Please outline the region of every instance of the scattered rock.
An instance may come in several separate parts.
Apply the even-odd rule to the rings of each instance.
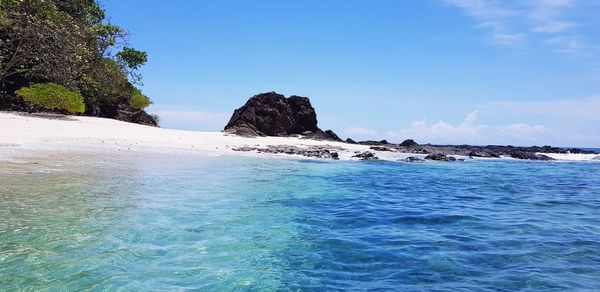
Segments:
[[[412,156],[408,157],[400,161],[408,162],[412,163],[413,162],[423,162],[424,160],[424,159],[417,157]]]
[[[373,146],[371,147],[370,148],[370,149],[376,151],[389,152],[393,151],[393,150],[387,147],[379,146]]]
[[[542,154],[538,154],[530,152],[514,152],[509,155],[513,158],[519,159],[536,160],[549,161],[554,159],[548,156]]]
[[[269,145],[265,148],[253,147],[244,146],[246,147],[233,148],[232,151],[239,151],[243,152],[256,151],[259,153],[280,154],[297,155],[314,158],[324,159],[339,160],[339,155],[334,149],[344,150],[343,149],[334,147],[312,146],[305,148],[300,148],[296,146],[284,145]]]
[[[379,160],[379,158],[375,156],[372,152],[368,151],[364,152],[363,152],[356,155],[352,156],[354,158],[358,158],[361,160]]]
[[[367,141],[363,141],[357,142],[357,144],[366,145],[389,145],[390,143],[386,140],[377,141],[369,140],[365,140]]]
[[[439,154],[430,154],[425,157],[425,160],[444,161],[450,162],[451,161],[455,161],[457,160],[453,157],[437,153]]]

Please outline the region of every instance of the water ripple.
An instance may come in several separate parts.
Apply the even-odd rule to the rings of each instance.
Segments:
[[[600,290],[600,163],[539,163],[496,161],[421,164],[293,161],[230,157],[213,158],[158,156],[130,160],[126,157],[113,157],[96,165],[83,157],[46,163],[61,165],[60,171],[37,172],[0,168],[0,210],[0,290],[284,290],[491,290],[496,291],[531,290]]]

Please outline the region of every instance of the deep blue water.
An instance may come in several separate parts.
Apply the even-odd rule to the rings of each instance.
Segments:
[[[239,157],[173,157],[157,155],[143,155],[135,158],[114,157],[101,159],[95,157],[49,158],[36,164],[0,165],[0,290],[30,289],[105,290],[139,291],[192,289],[205,290],[495,290],[600,290],[600,163],[571,163],[496,161],[471,161],[460,163],[329,162],[263,159]]]

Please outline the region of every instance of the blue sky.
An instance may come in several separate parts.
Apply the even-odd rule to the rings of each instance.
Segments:
[[[550,144],[554,145],[600,147],[600,17],[600,0],[533,0],[511,1],[478,0],[366,1],[341,0],[289,1],[266,0],[248,1],[206,1],[104,0],[103,4],[111,21],[131,31],[130,44],[149,53],[149,62],[142,70],[144,77],[143,91],[155,101],[151,111],[162,116],[162,126],[168,128],[217,131],[222,129],[233,111],[254,94],[269,91],[310,97],[317,110],[320,128],[332,129],[344,137],[398,141],[409,138],[425,143],[511,144],[516,145]]]

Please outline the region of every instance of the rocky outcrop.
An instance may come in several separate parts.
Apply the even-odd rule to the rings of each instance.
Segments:
[[[234,111],[233,115],[228,123],[225,127],[225,132],[243,136],[282,136],[301,135],[313,139],[340,141],[342,140],[331,130],[323,131],[317,126],[317,115],[308,98],[297,96],[292,96],[288,98],[275,92],[257,94],[249,99],[244,106]]]
[[[415,141],[411,139],[406,139],[408,140],[404,140],[401,144],[400,142],[399,146],[408,147],[414,147],[419,145],[415,142]]]

